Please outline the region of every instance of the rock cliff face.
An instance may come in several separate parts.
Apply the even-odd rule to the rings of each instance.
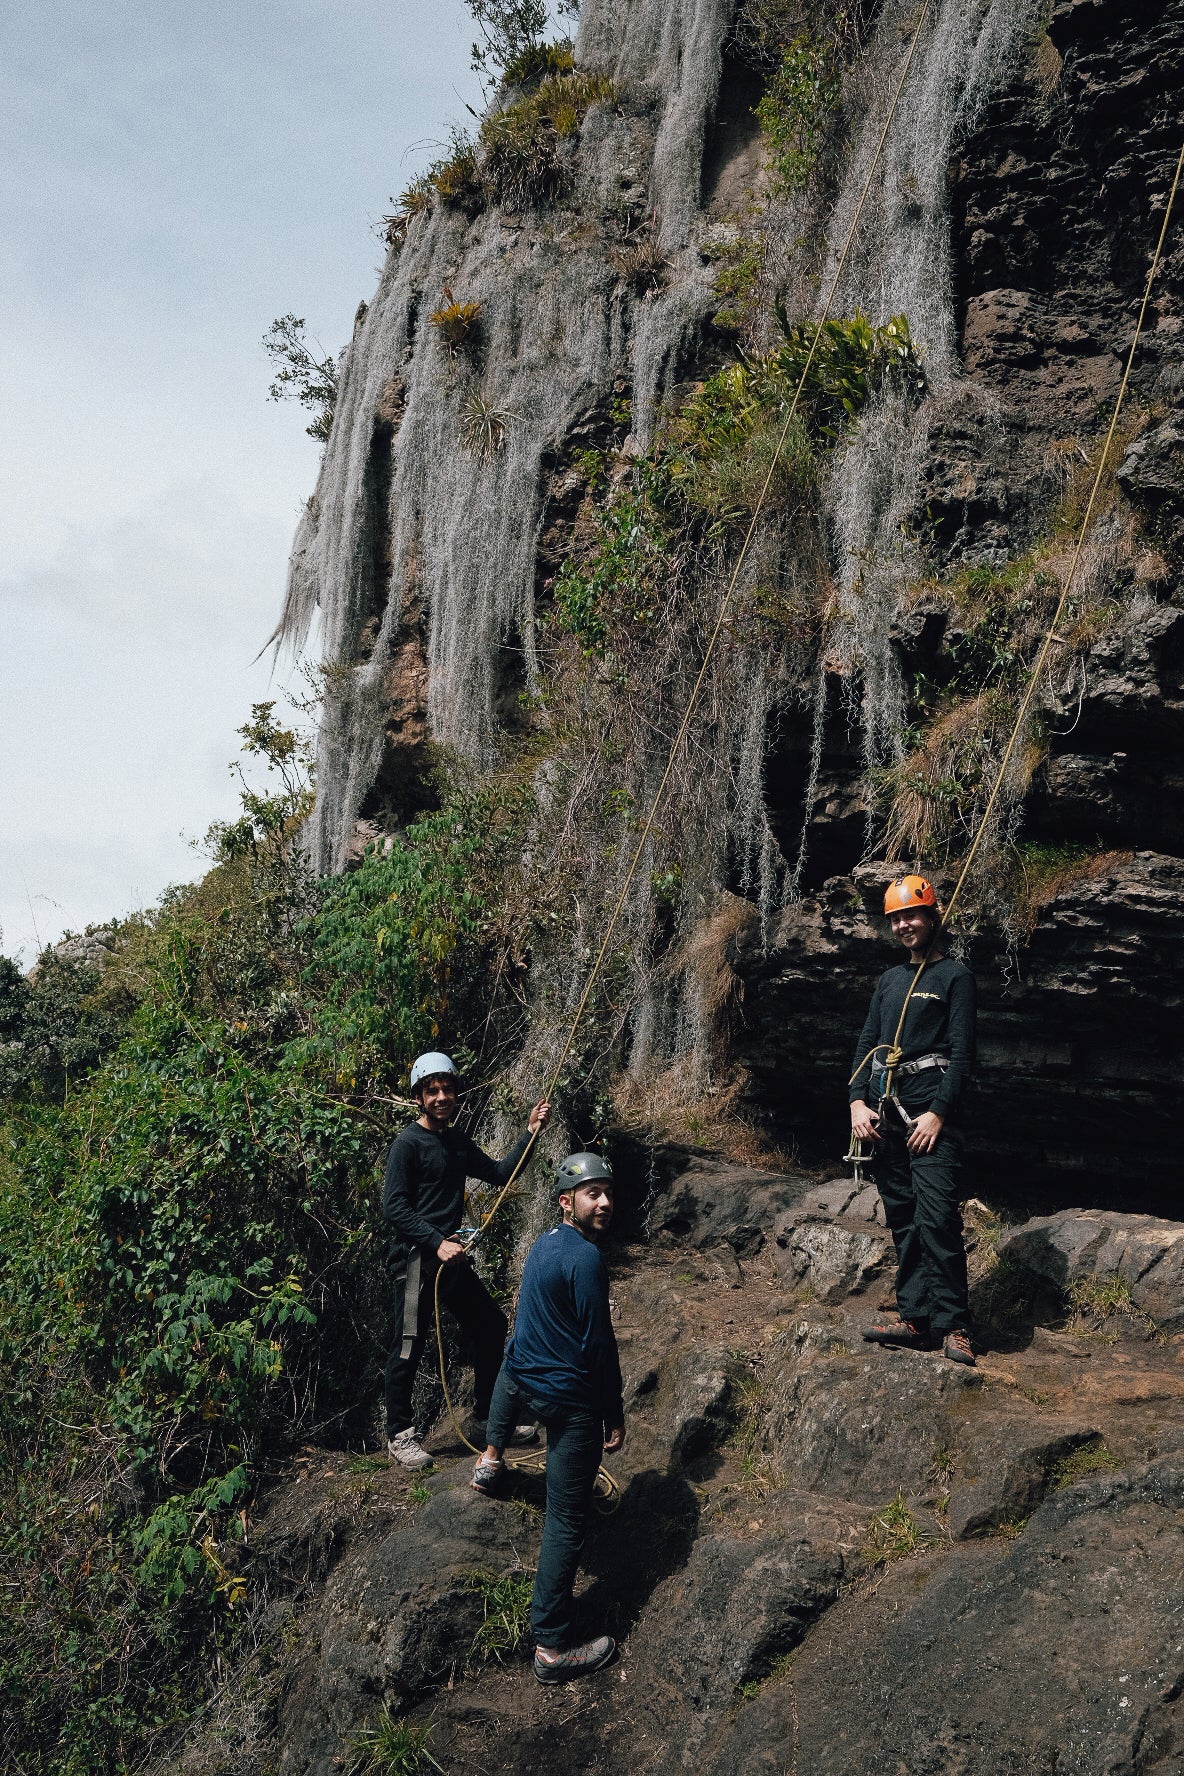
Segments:
[[[809,657],[810,620],[713,687],[703,808],[711,861],[654,860],[685,875],[676,938],[690,944],[720,891],[760,902],[760,922],[738,930],[731,957],[745,997],[730,1061],[747,1069],[746,1113],[811,1156],[842,1140],[842,1088],[862,1004],[885,954],[871,917],[886,831],[876,783],[909,770],[908,747],[970,689],[989,700],[1025,644],[1003,630],[1067,565],[1083,470],[1117,391],[1178,148],[1184,5],[1172,0],[1151,21],[1137,0],[1056,0],[1049,10],[996,0],[978,7],[935,6],[869,192],[837,303],[880,320],[905,311],[924,355],[929,394],[911,415],[873,402],[827,472],[816,520],[826,562],[811,569],[836,613],[823,654]],[[868,14],[816,185],[777,211],[752,110],[765,74],[741,53],[754,9],[713,1],[585,0],[576,60],[614,83],[568,148],[561,193],[540,211],[439,204],[412,219],[354,333],[320,484],[296,542],[285,623],[298,636],[319,601],[330,661],[315,824],[321,864],[340,866],[425,802],[424,764],[440,741],[480,763],[538,719],[554,574],[587,540],[597,458],[618,483],[651,445],[658,408],[721,359],[716,266],[744,240],[746,205],[766,203],[765,270],[805,315],[839,250],[880,133],[912,15]],[[1178,566],[1184,537],[1184,471],[1175,409],[1184,372],[1184,248],[1172,230],[1133,372],[1120,449],[1080,571],[1084,614],[1042,693],[1032,775],[1002,835],[1026,878],[1032,857],[1070,860],[1000,934],[989,895],[963,940],[983,994],[978,1186],[1013,1185],[1049,1203],[1091,1199],[1155,1208],[1175,1142],[1167,1107],[1183,977],[1179,907],[1184,832],[1184,623]],[[691,1054],[691,1074],[711,1074],[692,993],[679,1010],[637,963],[626,1058],[640,1079]],[[480,305],[480,352],[457,355],[427,318],[448,294]],[[958,833],[912,853],[888,820],[894,855],[939,875]],[[639,954],[669,915],[633,894],[630,943]],[[558,762],[542,772],[544,819],[568,825]],[[975,762],[966,751],[926,788],[931,812]],[[501,449],[465,447],[478,408],[504,431]],[[657,752],[619,790],[636,801],[657,778]],[[986,577],[987,603],[966,613],[964,592]]]

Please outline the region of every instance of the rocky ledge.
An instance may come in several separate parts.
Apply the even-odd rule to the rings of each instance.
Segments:
[[[514,1635],[539,1536],[542,1477],[524,1472],[499,1502],[472,1493],[467,1458],[446,1427],[433,1440],[440,1468],[420,1485],[377,1458],[309,1449],[271,1494],[249,1540],[261,1651],[228,1687],[181,1760],[189,1775],[271,1770],[325,1776],[347,1769],[383,1709],[429,1728],[428,1749],[450,1775],[584,1768],[601,1776],[670,1776],[684,1770],[861,1776],[880,1769],[947,1775],[1169,1776],[1184,1757],[1184,1415],[1184,1272],[1179,1224],[1074,1211],[1009,1229],[977,1202],[966,1213],[983,1354],[974,1372],[931,1355],[873,1350],[859,1336],[891,1285],[890,1253],[874,1193],[800,1173],[768,1173],[697,1157],[679,1166],[650,1206],[648,1237],[610,1251],[615,1312],[627,1379],[628,1443],[614,1470],[623,1490],[618,1510],[593,1520],[579,1602],[585,1626],[623,1637],[620,1661],[590,1681],[559,1693],[539,1690]]]

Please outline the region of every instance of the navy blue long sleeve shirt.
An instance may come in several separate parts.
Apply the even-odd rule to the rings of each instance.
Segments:
[[[383,1216],[389,1230],[403,1246],[421,1246],[435,1251],[443,1240],[454,1235],[461,1223],[466,1179],[472,1176],[499,1187],[509,1179],[530,1138],[527,1132],[502,1161],[492,1159],[466,1134],[450,1126],[438,1134],[416,1121],[399,1133],[388,1154],[382,1201]]]
[[[607,1268],[596,1246],[566,1222],[542,1235],[533,1244],[524,1266],[513,1335],[506,1349],[506,1359],[517,1383],[526,1393],[540,1399],[582,1407],[599,1414],[609,1429],[623,1424],[622,1380],[616,1341],[610,1318]]]

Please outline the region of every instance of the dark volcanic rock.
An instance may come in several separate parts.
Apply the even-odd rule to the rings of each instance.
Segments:
[[[709,1535],[699,1538],[685,1567],[667,1581],[653,1599],[653,1628],[640,1634],[634,1651],[639,1661],[660,1660],[695,1711],[729,1702],[741,1686],[768,1677],[777,1660],[798,1644],[807,1628],[838,1596],[845,1563],[840,1548],[797,1536],[791,1526],[787,1531],[746,1539]]]
[[[975,1424],[959,1452],[946,1516],[950,1533],[956,1540],[982,1535],[1025,1520],[1043,1500],[1055,1478],[1058,1466],[1077,1450],[1098,1441],[1098,1434],[1090,1428],[1033,1423],[1013,1415]]]
[[[1177,418],[1171,418],[1153,427],[1136,439],[1128,449],[1119,468],[1119,483],[1131,498],[1148,509],[1169,546],[1177,551],[1184,537],[1184,427]]]
[[[1080,1482],[1047,1500],[1017,1541],[973,1546],[946,1562],[887,1579],[868,1603],[839,1605],[793,1668],[801,1768],[826,1776],[865,1776],[870,1770],[899,1770],[917,1776],[1031,1776],[1037,1771],[1093,1776],[1124,1772],[1170,1776],[1184,1756],[1184,1715],[1178,1702],[1184,1681],[1184,1604],[1178,1580],[1184,1565],[1184,1461],[1174,1454],[1131,1474]],[[743,1744],[742,1715],[732,1743]],[[836,1683],[836,1656],[841,1657],[842,1683]]]
[[[914,1496],[929,1490],[935,1460],[956,1441],[958,1424],[967,1411],[969,1399],[982,1391],[979,1373],[943,1360],[900,1351],[852,1349],[846,1340],[823,1327],[804,1322],[771,1353],[768,1368],[771,1398],[764,1426],[767,1443],[787,1481],[801,1489],[880,1506],[899,1490]]]
[[[829,1221],[799,1220],[793,1216],[776,1229],[774,1262],[783,1280],[789,1288],[808,1284],[817,1300],[837,1301],[850,1294],[860,1292],[895,1266],[891,1243],[887,1235],[841,1226]]]
[[[670,1235],[702,1249],[725,1240],[739,1256],[761,1248],[778,1213],[792,1206],[809,1186],[803,1178],[740,1166],[721,1166],[716,1162],[693,1159],[658,1198],[650,1212],[650,1225],[653,1232]]]
[[[413,1516],[344,1557],[330,1575],[315,1617],[316,1645],[308,1646],[296,1680],[283,1696],[280,1725],[284,1751],[280,1767],[328,1774],[335,1769],[345,1736],[387,1703],[397,1711],[463,1666],[482,1618],[481,1601],[470,1576],[476,1572],[500,1575],[521,1569],[524,1554],[532,1558],[538,1537],[510,1507],[485,1500],[466,1486],[442,1486],[437,1480],[432,1498]]]

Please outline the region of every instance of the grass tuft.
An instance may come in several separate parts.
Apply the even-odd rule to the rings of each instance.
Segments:
[[[350,1776],[419,1776],[430,1768],[439,1771],[443,1768],[427,1748],[430,1725],[419,1726],[393,1714],[389,1707],[384,1707],[375,1724],[355,1732],[349,1740],[350,1760],[347,1767]]]
[[[902,1491],[898,1490],[892,1501],[872,1520],[867,1541],[861,1551],[868,1560],[887,1561],[911,1555],[916,1552],[922,1540],[920,1526],[907,1504]]]
[[[500,1664],[515,1655],[529,1634],[532,1574],[496,1575],[475,1570],[466,1577],[466,1586],[480,1596],[482,1607],[482,1621],[473,1639],[468,1656],[469,1665],[474,1666],[492,1661]]]
[[[1111,1472],[1121,1466],[1100,1438],[1075,1450],[1056,1464],[1052,1476],[1053,1488],[1063,1488],[1095,1474]]]

